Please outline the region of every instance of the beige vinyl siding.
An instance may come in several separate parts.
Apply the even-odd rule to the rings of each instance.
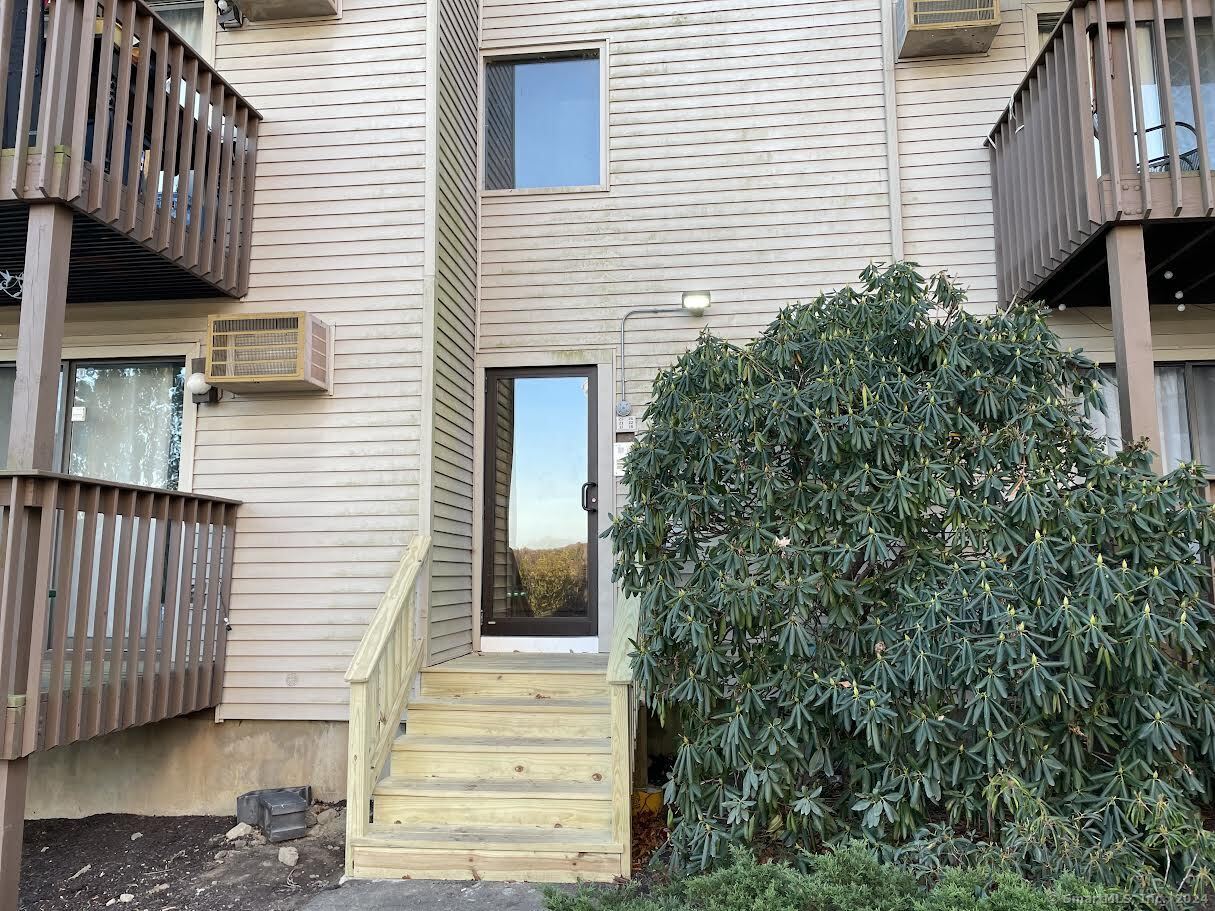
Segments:
[[[879,2],[738,2],[726,5],[697,0],[652,4],[626,0],[543,0],[527,3],[486,0],[482,16],[482,48],[527,49],[549,43],[608,42],[608,191],[491,193],[482,200],[480,351],[616,348],[621,314],[632,307],[677,305],[684,289],[709,289],[714,303],[706,318],[642,317],[629,322],[627,378],[638,402],[655,372],[691,344],[702,325],[735,339],[751,335],[771,320],[780,304],[850,281],[873,258],[890,257],[881,59],[881,19]]]
[[[904,258],[917,262],[927,271],[949,270],[969,289],[969,298],[978,310],[994,310],[997,300],[989,151],[984,139],[1026,73],[1025,29],[1020,1],[1001,0],[1002,23],[988,55],[921,59],[896,64],[897,105]]]
[[[409,539],[417,531],[419,502],[425,146],[425,2],[345,0],[341,20],[236,29],[218,35],[217,67],[261,112],[250,290],[244,302],[217,302],[197,311],[311,310],[335,327],[334,394],[233,397],[199,411],[194,466],[194,489],[241,499],[222,718],[343,719],[346,715],[345,667]]]
[[[433,542],[429,616],[429,653],[432,663],[468,653],[472,645],[472,579],[474,359],[476,340],[477,256],[477,144],[478,40],[479,10],[476,0],[433,0],[438,3],[437,168],[436,180],[433,372]]]
[[[1190,306],[1183,313],[1169,306],[1158,306],[1151,309],[1152,345],[1156,363],[1189,360],[1215,360],[1215,310],[1207,306]],[[1060,338],[1060,347],[1079,349],[1095,363],[1111,364],[1115,361],[1111,314],[1110,308],[1083,308],[1051,313],[1049,323]]]

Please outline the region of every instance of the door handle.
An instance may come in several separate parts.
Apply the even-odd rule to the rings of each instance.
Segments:
[[[588,512],[596,512],[598,499],[597,494],[597,484],[593,482],[587,482],[582,485],[581,492],[581,504],[583,509]]]

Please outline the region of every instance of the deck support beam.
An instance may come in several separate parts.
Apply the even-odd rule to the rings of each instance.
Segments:
[[[71,209],[57,204],[43,204],[30,207],[27,237],[26,262],[21,303],[15,380],[7,467],[11,470],[48,470],[52,469],[61,356],[66,311],[67,269],[70,253],[73,218]]]
[[[1148,292],[1146,259],[1142,224],[1120,224],[1112,227],[1106,237],[1106,246],[1122,437],[1128,442],[1146,438],[1155,456],[1155,464],[1158,472],[1162,466]]]
[[[0,760],[0,910],[5,911],[17,911],[19,890],[21,853],[28,767],[28,760],[23,758],[15,760]]]
[[[52,470],[59,385],[73,219],[71,210],[56,203],[41,203],[30,207],[26,244],[25,270],[21,300],[11,428],[8,444],[9,469]],[[5,565],[6,590],[8,573],[18,573],[17,596],[8,606],[12,615],[0,615],[0,698],[10,701],[25,695],[30,659],[40,660],[41,648],[31,650],[31,628],[34,611],[41,509],[28,506],[12,519],[21,524],[23,544],[19,566]],[[23,741],[19,750],[0,760],[0,911],[17,911],[29,753],[34,746]],[[32,710],[37,712],[38,694],[34,693]]]

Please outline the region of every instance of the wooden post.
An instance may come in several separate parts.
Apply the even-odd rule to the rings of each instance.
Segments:
[[[355,874],[354,855],[354,844],[356,840],[365,836],[369,827],[370,804],[372,787],[369,781],[369,764],[375,761],[368,746],[373,738],[369,728],[370,722],[367,716],[367,682],[351,682],[350,687],[350,705],[349,710],[347,788],[345,875],[352,878]]]
[[[69,208],[50,203],[30,206],[21,304],[11,429],[8,444],[9,469],[46,470],[52,469],[60,367],[73,217]],[[0,630],[9,631],[0,646],[0,708],[26,695],[28,711],[38,711],[39,695],[25,693],[29,662],[41,659],[42,649],[31,647],[31,626],[35,609],[36,573],[41,509],[28,507],[12,516],[14,532],[24,537],[22,578],[12,601],[2,605],[3,610],[16,612],[16,617],[0,617]],[[17,911],[23,829],[30,744],[23,743],[19,758],[0,758],[0,911]]]
[[[1107,260],[1119,395],[1121,429],[1124,440],[1131,441],[1146,437],[1156,457],[1157,471],[1161,466],[1161,446],[1154,374],[1154,361],[1150,320],[1143,229],[1141,224],[1121,224],[1113,226],[1106,238]]]
[[[611,777],[612,802],[611,807],[611,835],[613,843],[621,846],[619,875],[628,878],[631,874],[632,758],[633,745],[631,741],[632,726],[636,707],[631,697],[631,684],[614,683],[609,686],[610,696],[611,754],[612,758]]]
[[[5,911],[17,911],[20,876],[20,858],[23,835],[23,821],[26,796],[27,760],[0,760],[0,910]]]
[[[52,469],[56,413],[66,304],[67,264],[69,260],[73,217],[70,209],[54,204],[30,206],[24,279],[20,312],[16,371],[8,452],[8,469]]]

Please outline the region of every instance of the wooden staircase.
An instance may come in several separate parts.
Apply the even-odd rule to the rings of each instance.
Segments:
[[[623,725],[624,744],[613,742],[612,698],[606,655],[505,654],[468,656],[422,670],[419,696],[409,700],[405,733],[392,743],[389,773],[375,784],[371,793],[373,809],[365,832],[348,840],[348,869],[352,876],[363,878],[477,879],[564,882],[583,880],[609,881],[629,872],[627,817],[630,786],[628,755],[632,733]]]

